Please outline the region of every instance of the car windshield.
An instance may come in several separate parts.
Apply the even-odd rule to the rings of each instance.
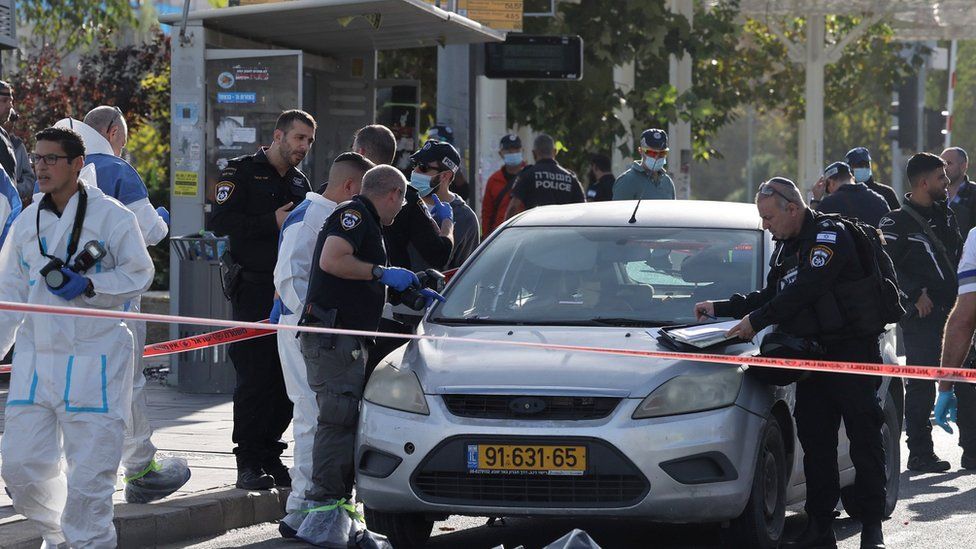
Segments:
[[[693,303],[711,299],[725,299],[735,293],[748,293],[762,286],[762,231],[756,230],[626,227],[513,227],[504,229],[453,282],[446,295],[447,301],[433,309],[430,320],[436,323],[655,326],[694,323]]]

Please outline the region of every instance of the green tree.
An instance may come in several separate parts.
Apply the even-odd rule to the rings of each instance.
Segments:
[[[121,29],[132,27],[137,23],[136,13],[129,0],[17,0],[16,5],[19,25],[30,28],[35,46],[50,46],[63,53],[68,53],[104,40]]]

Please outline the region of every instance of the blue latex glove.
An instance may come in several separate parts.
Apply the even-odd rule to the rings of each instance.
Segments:
[[[283,303],[279,298],[274,299],[273,307],[269,315],[269,324],[278,324],[282,313]]]
[[[950,419],[956,415],[957,403],[957,399],[953,390],[947,391],[939,391],[934,410],[934,423],[943,429],[948,433],[952,434],[953,430],[949,424]]]
[[[437,292],[429,288],[422,288],[419,293],[425,297],[426,301],[425,306],[429,308],[433,304],[434,300],[444,302],[447,300]]]
[[[48,288],[51,293],[68,301],[72,300],[82,294],[88,286],[89,279],[63,266],[60,270],[68,280],[60,289],[51,289],[48,285]]]
[[[419,287],[420,283],[416,274],[409,270],[399,267],[385,267],[379,281],[389,287],[401,292],[412,286]]]
[[[170,214],[168,210],[164,207],[160,206],[160,207],[156,208],[156,212],[164,221],[168,227],[170,224]]]
[[[432,216],[439,226],[445,219],[449,219],[453,221],[453,210],[449,203],[445,203],[441,202],[436,194],[432,195],[434,202],[431,212]]]

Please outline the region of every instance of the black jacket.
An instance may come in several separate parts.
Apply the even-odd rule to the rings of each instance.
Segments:
[[[870,189],[883,197],[887,203],[890,210],[895,210],[901,207],[897,194],[892,187],[889,186],[876,181],[873,176],[863,183]]]
[[[969,232],[976,224],[976,184],[969,180],[968,176],[964,176],[964,179],[959,188],[955,196],[949,205],[955,215],[961,236],[964,242]]]
[[[816,311],[824,302],[823,298],[839,284],[863,279],[867,274],[862,268],[856,253],[853,240],[845,227],[835,220],[823,218],[819,213],[807,210],[799,236],[778,242],[770,260],[770,268],[765,288],[746,295],[736,294],[726,301],[719,301],[714,304],[716,316],[740,318],[748,314],[753,328],[757,331],[777,323],[781,331],[799,336],[824,335],[844,332],[840,311],[832,312]],[[816,320],[833,314],[837,325],[827,330],[821,328],[827,323]]]
[[[211,227],[216,234],[229,236],[232,257],[243,267],[245,275],[260,275],[270,283],[277,257],[279,230],[274,211],[291,202],[297,206],[310,190],[309,182],[302,172],[292,167],[282,177],[269,161],[263,148],[254,154],[233,158],[222,172],[216,185]]]
[[[854,183],[839,186],[836,191],[824,197],[817,211],[824,213],[834,213],[858,219],[877,228],[882,217],[890,211],[886,201],[881,195],[871,190],[864,183]]]
[[[410,253],[411,246],[429,265],[442,270],[449,260],[453,249],[452,239],[440,235],[440,232],[418,192],[408,184],[405,196],[406,203],[396,217],[392,225],[383,227],[383,234],[390,265],[406,268],[415,271],[422,266],[412,264]]]
[[[896,269],[900,289],[907,295],[906,309],[908,313],[902,327],[908,327],[905,323],[918,318],[913,315],[914,305],[924,288],[938,311],[946,314],[955,301],[958,288],[956,271],[961,254],[963,241],[960,236],[954,213],[943,203],[936,203],[927,208],[912,204],[908,194],[905,199],[903,208],[891,212],[881,220],[880,226],[886,242],[886,249]],[[905,207],[912,208],[926,219],[933,232],[945,247],[948,258],[944,258],[922,228],[909,213],[905,211]]]

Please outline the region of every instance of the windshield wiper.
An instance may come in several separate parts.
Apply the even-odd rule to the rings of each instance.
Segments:
[[[675,323],[672,321],[650,319],[645,319],[622,317],[597,317],[589,319],[590,323],[614,326],[654,327],[667,326]]]

